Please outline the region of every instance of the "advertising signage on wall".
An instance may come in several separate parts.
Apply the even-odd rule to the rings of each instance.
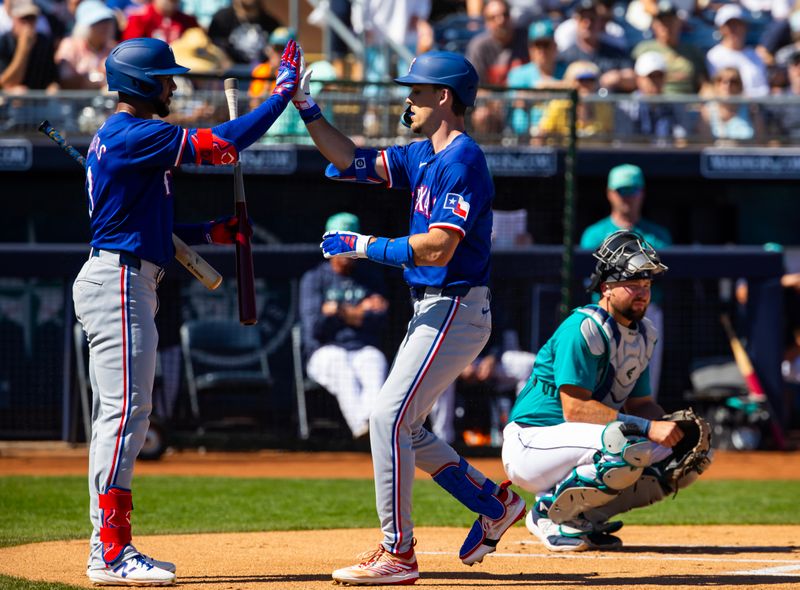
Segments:
[[[706,148],[701,152],[700,167],[702,176],[706,178],[741,179],[758,178],[781,179],[795,179],[800,178],[800,149],[792,148],[765,148],[750,147],[746,148]]]
[[[32,146],[31,142],[25,139],[0,139],[0,171],[22,171],[29,170],[32,165]]]

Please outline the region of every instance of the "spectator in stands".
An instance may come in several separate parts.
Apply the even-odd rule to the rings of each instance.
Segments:
[[[596,0],[581,0],[576,10],[577,18],[577,35],[576,44],[560,52],[560,58],[567,63],[586,61],[596,64],[600,69],[599,87],[604,88],[611,92],[629,92],[634,90],[636,86],[635,75],[632,68],[633,64],[626,51],[610,44],[602,38],[606,18],[600,8],[601,4]]]
[[[723,100],[713,100],[704,104],[701,112],[705,135],[710,135],[714,140],[729,141],[745,141],[754,139],[757,135],[761,136],[761,125],[756,106],[743,102],[734,102]],[[738,70],[733,67],[727,67],[719,70],[713,77],[713,97],[720,99],[731,97],[743,97],[743,80]]]
[[[528,42],[530,62],[510,69],[508,76],[508,86],[512,88],[566,88],[570,85],[562,80],[568,64],[558,59],[558,53],[555,41],[553,24],[548,18],[530,24],[528,31]],[[529,133],[536,136],[536,130],[543,111],[542,103],[529,106],[530,99],[536,99],[535,94],[526,101],[519,94],[511,114],[510,126],[516,134]]]
[[[104,88],[106,84],[105,61],[115,45],[116,22],[113,11],[99,0],[83,0],[76,9],[76,23],[71,35],[61,41],[55,55],[62,87],[66,89],[95,89]]]
[[[593,2],[576,2],[571,13],[571,17],[560,23],[555,31],[555,39],[560,53],[576,45],[581,19],[580,9],[582,4],[588,7],[592,5],[597,14],[596,24],[600,31],[600,37],[604,43],[618,48],[623,51],[627,52],[629,48],[625,29],[613,19],[613,8],[614,0],[597,0]]]
[[[224,120],[229,116],[227,107],[221,103],[208,100],[208,93],[212,91],[223,92],[222,80],[232,64],[225,52],[214,44],[204,30],[199,27],[193,27],[186,30],[181,37],[170,45],[173,51],[176,61],[197,74],[214,74],[216,78],[191,78],[180,76],[175,78],[175,97],[181,100],[175,100],[168,121],[173,124],[189,127],[209,126],[215,120]]]
[[[647,52],[659,52],[664,56],[667,66],[666,77],[663,92],[667,94],[696,94],[707,81],[706,67],[703,53],[694,45],[681,42],[681,34],[685,24],[671,0],[662,0],[657,5],[658,9],[652,21],[653,38],[638,43],[631,54],[636,59]]]
[[[765,106],[766,130],[769,137],[782,141],[790,141],[794,144],[800,140],[800,111],[795,104],[779,104]],[[780,91],[779,96],[785,96],[800,97],[800,49],[796,49],[792,54],[785,58],[788,84]]]
[[[256,66],[251,73],[254,79],[251,83],[248,92],[252,109],[259,105],[271,92],[274,85],[274,79],[284,47],[289,40],[294,38],[294,32],[286,27],[278,27],[270,35],[266,61]],[[286,109],[275,122],[261,139],[260,143],[292,143],[313,144],[313,140],[309,136],[301,119],[296,109]],[[318,96],[323,86],[322,82],[338,79],[333,65],[326,61],[320,61],[307,64],[307,68],[313,72],[313,77],[310,83],[313,95]],[[330,122],[334,119],[330,108],[323,107],[323,113]]]
[[[721,36],[721,41],[709,50],[706,56],[707,66],[709,73],[712,77],[724,68],[733,68],[737,69],[743,83],[744,96],[752,97],[765,96],[769,91],[767,80],[766,66],[753,47],[745,46],[747,30],[744,14],[740,6],[733,4],[725,4],[717,11],[714,21]]]
[[[662,96],[666,78],[667,62],[661,53],[653,51],[642,54],[635,63],[637,89],[632,95],[632,100],[625,100],[618,103],[617,117],[615,121],[615,133],[621,138],[636,136],[640,139],[662,143],[668,140],[685,138],[687,134],[682,122],[683,114],[680,105],[658,102],[649,102],[640,99]]]
[[[214,43],[225,51],[231,60],[238,64],[254,65],[264,60],[268,35],[281,24],[266,11],[262,0],[232,0],[231,5],[218,11],[213,17],[208,29],[209,35]]]
[[[511,17],[508,3],[504,0],[488,0],[485,5],[482,14],[486,28],[485,32],[475,36],[467,46],[466,56],[477,70],[481,85],[505,86],[510,68],[527,63],[529,59],[525,30],[517,27]]]
[[[778,49],[774,54],[773,64],[777,66],[785,68],[788,63],[789,57],[794,55],[800,48],[800,11],[794,11],[786,22],[789,26],[790,32],[789,42]]]
[[[613,128],[613,109],[609,103],[598,103],[581,100],[578,105],[577,112],[577,124],[578,136],[587,137],[610,134]],[[546,108],[539,124],[538,131],[539,137],[558,136],[565,137],[569,135],[569,119],[570,101],[566,99],[551,100]],[[578,61],[570,64],[565,73],[564,80],[572,84],[577,90],[579,97],[584,98],[597,95],[600,70],[597,65],[589,61]]]
[[[129,15],[126,27],[123,32],[123,40],[141,37],[148,37],[162,40],[167,43],[171,43],[178,39],[187,29],[200,26],[194,17],[180,11],[180,0],[153,0]]]
[[[203,29],[207,31],[213,17],[218,11],[231,5],[231,0],[181,0],[181,7],[184,12],[195,17]]]
[[[58,73],[54,59],[54,47],[51,39],[43,34],[36,31],[36,23],[41,11],[31,0],[14,0],[9,13],[12,20],[12,29],[0,36],[0,89],[5,92],[22,93],[29,89],[56,91],[58,87]]]
[[[796,39],[796,34],[800,28],[800,16],[796,17],[793,23],[791,17],[799,11],[790,6],[785,15],[781,17],[775,17],[767,23],[759,38],[759,42],[755,49],[758,54],[767,67],[776,66],[776,54],[779,49],[793,43]]]
[[[524,30],[517,28],[511,19],[509,5],[505,0],[490,0],[485,3],[482,14],[486,31],[473,37],[467,45],[466,56],[474,66],[479,76],[480,85],[506,86],[508,73],[512,68],[527,62],[529,58],[525,40],[526,34]],[[485,100],[489,92],[481,90],[478,96],[484,98],[477,102],[472,113],[472,124],[476,134],[494,134],[502,132],[506,126],[505,106],[498,100]]]
[[[379,348],[388,307],[381,276],[375,267],[360,265],[356,259],[345,257],[333,257],[307,272],[301,278],[300,299],[304,351],[308,357],[306,373],[337,398],[342,413],[354,437],[360,438],[368,434],[370,414],[374,399],[383,384],[387,374],[387,360]],[[326,220],[326,231],[360,231],[359,218],[349,213],[339,213]]]
[[[664,227],[641,217],[641,210],[645,195],[645,182],[642,170],[637,166],[630,164],[622,164],[611,169],[608,176],[607,189],[607,198],[611,207],[610,215],[585,229],[581,237],[580,248],[595,249],[613,232],[623,229],[632,231],[640,235],[658,251],[672,245],[672,239],[669,231]],[[663,299],[663,292],[654,285],[651,302],[646,315],[654,324],[661,336],[656,345],[649,365],[653,399],[657,397],[663,356],[664,324],[661,303]]]
[[[336,18],[348,29],[352,29],[351,18],[351,0],[330,0],[328,7],[330,14],[322,14],[318,25],[327,29],[325,53],[329,58],[335,70],[337,78],[362,79],[363,71],[351,71],[346,65],[355,66],[355,62],[348,64],[347,58],[350,54],[350,49],[343,39],[337,34],[335,28],[330,26],[331,16]],[[313,19],[310,14],[308,21],[314,25]],[[316,8],[314,12],[320,9]]]

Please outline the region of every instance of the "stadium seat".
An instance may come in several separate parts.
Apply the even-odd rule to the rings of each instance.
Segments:
[[[206,428],[235,427],[243,425],[258,425],[264,423],[268,415],[273,382],[270,371],[262,331],[258,328],[244,326],[233,320],[212,319],[187,321],[180,329],[186,377],[192,414],[198,425],[198,432],[202,433]]]

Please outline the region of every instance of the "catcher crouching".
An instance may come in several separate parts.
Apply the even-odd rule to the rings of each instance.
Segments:
[[[593,254],[598,261],[588,289],[600,293],[599,303],[575,309],[539,351],[531,377],[517,398],[504,433],[502,458],[506,474],[514,484],[536,494],[536,500],[526,518],[526,527],[551,551],[573,551],[621,548],[622,541],[614,535],[624,523],[610,519],[631,509],[650,505],[693,483],[711,462],[710,427],[689,408],[667,416],[651,395],[648,364],[659,334],[645,315],[650,299],[652,278],[668,270],[655,250],[637,234],[623,229],[610,235]]]

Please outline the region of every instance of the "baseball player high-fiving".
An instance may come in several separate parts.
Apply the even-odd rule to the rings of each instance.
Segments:
[[[119,106],[92,139],[87,159],[86,184],[91,230],[91,254],[72,285],[76,314],[88,338],[90,354],[90,376],[93,393],[92,432],[89,454],[90,517],[93,527],[87,573],[93,583],[103,585],[163,585],[175,582],[175,564],[143,556],[132,544],[131,524],[133,467],[149,425],[158,336],[154,320],[158,304],[156,290],[163,273],[162,268],[173,256],[172,232],[188,243],[234,243],[237,224],[231,217],[204,224],[174,225],[171,169],[183,163],[218,165],[236,163],[239,152],[260,137],[282,112],[297,89],[301,50],[291,40],[285,49],[273,95],[251,113],[209,129],[183,129],[152,118],[168,116],[175,84],[172,76],[189,71],[176,63],[170,46],[160,40],[138,37],[119,44],[105,61],[109,90],[119,91]]]
[[[479,516],[459,551],[463,563],[472,565],[494,550],[502,534],[526,513],[524,501],[504,484],[497,485],[460,457],[451,447],[422,426],[435,401],[484,347],[491,330],[490,294],[488,288],[494,186],[481,148],[464,132],[464,110],[474,105],[479,78],[474,68],[463,56],[448,52],[429,52],[414,59],[407,75],[394,80],[410,89],[402,122],[427,140],[380,150],[359,148],[325,120],[308,92],[309,74],[305,74],[294,102],[319,150],[331,163],[326,173],[332,179],[381,184],[410,192],[410,235],[393,239],[342,231],[325,233],[321,246],[325,257],[342,256],[365,258],[404,269],[404,276],[411,289],[414,312],[387,379],[377,397],[369,423],[378,510],[383,534],[382,542],[358,564],[333,571],[336,582],[365,585],[410,584],[419,577],[414,548],[411,502],[415,465],[430,474],[437,483]]]

